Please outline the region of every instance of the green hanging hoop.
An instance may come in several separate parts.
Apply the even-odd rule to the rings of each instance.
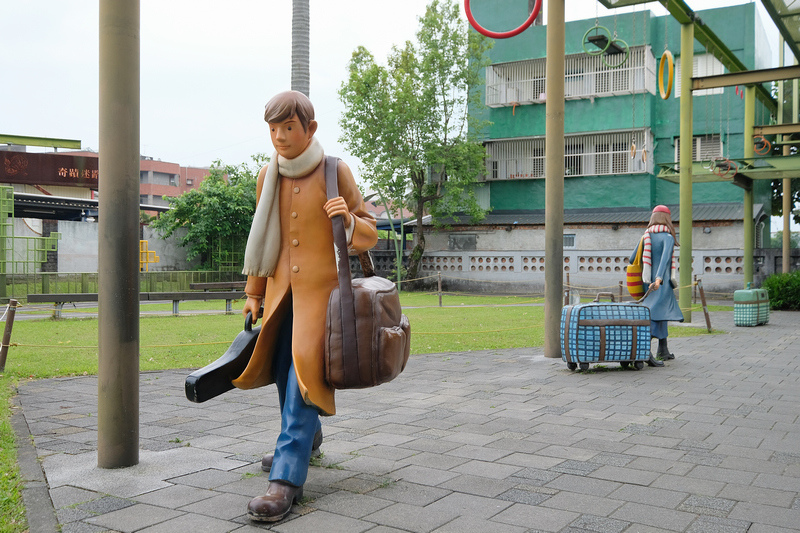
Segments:
[[[596,25],[588,29],[584,35],[582,43],[584,51],[591,56],[598,56],[604,54],[611,44],[612,40],[610,31],[606,28],[602,26]],[[595,31],[597,37],[603,36],[598,32],[603,29],[608,35],[605,46],[601,49],[591,51],[587,48],[587,44],[593,44],[592,40],[587,41],[590,32]]]
[[[606,61],[606,54],[601,57],[602,62],[609,68],[617,68],[623,65],[627,60],[629,56],[630,52],[630,48],[627,43],[623,40],[619,39],[615,39],[609,42],[609,47],[612,42],[617,45],[624,45],[624,56],[622,60],[617,64],[611,64]]]

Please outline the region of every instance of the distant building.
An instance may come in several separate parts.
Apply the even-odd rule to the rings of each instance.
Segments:
[[[564,272],[572,275],[571,283],[608,287],[624,276],[624,267],[656,204],[670,205],[678,229],[679,185],[657,177],[678,160],[680,84],[676,84],[669,99],[662,99],[657,88],[658,59],[667,46],[675,55],[675,73],[680,69],[680,26],[671,16],[655,17],[648,9],[600,18],[597,24],[628,44],[630,55],[591,55],[583,48],[583,38],[596,24],[595,18],[566,23],[565,91]],[[472,224],[465,218],[444,221],[446,229],[429,228],[421,272],[452,271],[477,283],[490,280],[508,280],[509,286],[542,288],[544,281],[545,167],[546,38],[547,26],[533,26],[514,38],[496,40],[488,54],[491,63],[485,70],[484,107],[480,118],[490,121],[484,140],[488,155],[486,172],[475,192],[483,208],[491,210],[480,224]],[[693,270],[708,286],[740,288],[743,277],[743,190],[729,182],[693,184]],[[735,87],[694,92],[694,160],[705,161],[721,157],[742,158],[744,149],[744,104]],[[770,50],[754,3],[697,12],[750,70],[769,67]],[[516,0],[471,0],[473,14],[484,27],[497,30],[517,27],[524,20]],[[754,181],[756,248],[769,241],[770,181]],[[722,74],[726,69],[696,41],[694,45],[694,71],[697,76]],[[757,101],[756,124],[769,123],[769,112]]]
[[[13,186],[17,202],[18,216],[48,219],[80,220],[89,217],[96,218],[98,183],[98,153],[89,151],[28,152],[25,146],[14,145],[0,146],[0,183]],[[209,167],[187,167],[142,156],[140,160],[139,190],[141,207],[152,214],[170,205],[164,197],[177,197],[192,189],[197,189],[209,172]]]

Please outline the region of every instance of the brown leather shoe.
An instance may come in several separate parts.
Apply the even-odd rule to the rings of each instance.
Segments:
[[[280,481],[271,481],[265,495],[252,499],[248,505],[247,514],[250,519],[257,522],[276,522],[282,520],[290,511],[293,504],[301,499],[303,494],[303,488],[290,485]]]
[[[320,454],[319,449],[323,441],[323,437],[322,430],[316,432],[312,444],[312,453],[311,457],[315,457]],[[262,471],[266,472],[270,472],[273,463],[274,457],[274,453],[270,453],[263,456],[261,464]]]

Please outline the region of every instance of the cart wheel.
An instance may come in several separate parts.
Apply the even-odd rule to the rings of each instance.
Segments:
[[[621,361],[620,364],[622,368],[627,369],[629,366],[630,361]]]
[[[568,362],[567,364],[567,368],[572,371],[576,370],[578,365],[577,364],[577,363],[572,362]]]
[[[635,370],[639,370],[643,369],[644,365],[644,362],[642,361],[636,361],[635,363],[634,361],[634,366]]]
[[[580,369],[583,371],[588,370],[590,365],[588,364],[590,363],[582,363],[584,362],[580,363]]]

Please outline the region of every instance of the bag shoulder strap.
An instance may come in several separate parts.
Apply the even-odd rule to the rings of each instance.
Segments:
[[[344,357],[344,371],[345,377],[358,375],[356,322],[355,306],[351,280],[351,272],[343,216],[336,216],[332,220],[334,242],[336,249],[341,315],[342,343],[343,354],[350,354],[354,357]],[[325,156],[325,171],[326,193],[328,199],[339,197],[338,186],[338,158],[331,156]]]
[[[644,240],[644,236],[642,236],[642,237],[637,248],[637,251],[634,262],[633,264],[637,265],[641,265],[643,261],[642,257],[643,257]]]

